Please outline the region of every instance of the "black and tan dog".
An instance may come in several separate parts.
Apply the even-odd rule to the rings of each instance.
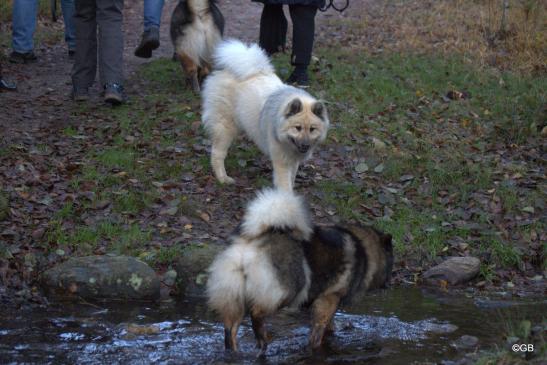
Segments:
[[[180,0],[173,12],[170,27],[170,34],[172,42],[174,46],[176,56],[179,60],[186,75],[187,81],[196,93],[200,93],[200,82],[210,71],[212,63],[212,52],[216,45],[221,41],[224,28],[224,18],[215,0]]]
[[[383,288],[391,276],[393,258],[391,236],[369,227],[359,226],[341,226],[319,227],[311,223],[308,211],[302,199],[291,192],[276,190],[264,190],[248,207],[242,222],[231,237],[231,245],[217,257],[210,267],[207,289],[209,306],[220,315],[224,323],[226,349],[237,350],[237,332],[246,312],[250,313],[253,330],[262,356],[267,349],[267,336],[264,322],[265,318],[283,307],[297,307],[308,304],[312,312],[312,327],[309,341],[312,348],[320,347],[326,330],[332,329],[332,318],[340,302],[349,299],[359,289]]]

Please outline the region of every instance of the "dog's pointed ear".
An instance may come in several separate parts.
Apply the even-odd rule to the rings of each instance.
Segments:
[[[322,101],[318,101],[313,105],[312,110],[313,114],[314,114],[322,120],[325,121],[326,119],[326,108]]]
[[[286,110],[285,111],[285,117],[288,118],[302,111],[303,105],[300,99],[298,98],[294,98],[287,106]]]

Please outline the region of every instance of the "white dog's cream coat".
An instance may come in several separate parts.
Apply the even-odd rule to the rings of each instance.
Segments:
[[[272,161],[274,173],[274,183],[277,187],[291,191],[299,164],[310,156],[315,146],[325,139],[329,123],[325,107],[308,93],[300,89],[285,85],[276,75],[273,67],[264,51],[255,44],[248,46],[236,40],[227,40],[219,44],[213,56],[215,71],[205,81],[202,94],[203,124],[212,140],[211,163],[216,177],[222,183],[232,183],[233,179],[227,175],[224,164],[227,152],[232,142],[241,129]]]

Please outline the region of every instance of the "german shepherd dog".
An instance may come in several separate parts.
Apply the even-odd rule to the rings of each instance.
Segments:
[[[241,223],[230,238],[231,245],[216,257],[209,269],[209,277],[207,285],[208,306],[219,314],[224,324],[225,349],[237,351],[237,331],[246,313],[250,313],[254,333],[261,356],[265,354],[267,347],[267,335],[264,322],[266,317],[285,307],[311,306],[312,321],[309,342],[312,349],[320,348],[326,331],[334,331],[332,319],[341,301],[349,301],[354,293],[361,289],[383,288],[390,279],[393,261],[392,241],[391,236],[370,227],[356,225],[319,227],[311,223],[308,210],[302,199],[291,192],[279,190],[263,190],[249,205]]]
[[[170,33],[176,56],[179,60],[186,75],[187,82],[195,93],[200,93],[200,83],[210,71],[212,62],[212,51],[222,38],[224,27],[224,18],[220,10],[216,4],[216,0],[180,0],[173,12],[170,27]]]

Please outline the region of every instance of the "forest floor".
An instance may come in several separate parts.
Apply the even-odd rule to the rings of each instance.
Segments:
[[[417,15],[415,7],[405,9],[379,1],[363,0],[353,2],[342,15],[332,10],[319,14],[310,92],[327,102],[332,124],[327,140],[299,171],[295,189],[309,200],[314,218],[319,223],[344,221],[373,224],[393,235],[396,249],[395,284],[420,285],[422,272],[449,256],[476,256],[482,260],[480,275],[467,285],[474,290],[508,292],[518,296],[545,295],[546,220],[545,138],[545,66],[529,58],[512,69],[506,59],[511,54],[481,46],[482,58],[472,58],[467,45],[464,51],[444,44],[458,44],[458,39],[421,28],[419,24],[433,25]],[[176,1],[166,1],[163,18],[161,46],[148,61],[132,56],[142,30],[142,5],[125,2],[125,68],[128,103],[115,109],[103,104],[97,93],[89,103],[74,103],[69,99],[71,65],[62,42],[62,25],[41,21],[37,33],[37,64],[14,65],[2,60],[5,78],[18,83],[17,93],[0,93],[0,284],[0,293],[15,292],[21,297],[40,300],[34,281],[43,270],[71,256],[114,252],[138,256],[161,273],[169,268],[189,244],[222,243],[240,219],[245,204],[262,187],[271,185],[271,164],[254,146],[243,139],[231,148],[227,161],[227,172],[237,180],[234,186],[220,186],[214,179],[208,162],[210,144],[200,124],[200,98],[187,90],[179,64],[171,60],[172,48],[168,35],[169,18]],[[250,41],[257,40],[261,5],[241,0],[223,0],[220,5],[227,22],[226,36]],[[281,79],[291,73],[288,54],[273,57]],[[10,44],[8,24],[2,24],[1,46],[7,52]]]

